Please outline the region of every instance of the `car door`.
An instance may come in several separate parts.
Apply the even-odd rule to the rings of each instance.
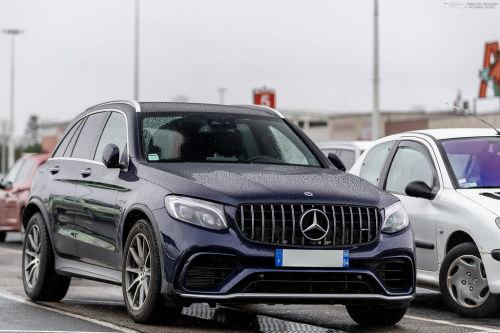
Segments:
[[[116,255],[118,250],[116,246],[117,228],[121,215],[120,208],[117,204],[117,195],[122,189],[118,186],[120,169],[116,168],[107,168],[102,162],[102,152],[105,146],[110,143],[116,144],[123,153],[127,148],[127,131],[125,115],[120,112],[101,112],[90,116],[89,121],[95,124],[92,129],[99,130],[95,133],[88,133],[92,137],[96,138],[90,148],[77,145],[75,149],[82,148],[77,157],[82,159],[79,169],[80,173],[75,195],[76,221],[79,231],[76,237],[77,247],[81,260],[111,268],[117,268]]]
[[[47,205],[49,221],[52,229],[53,241],[54,246],[59,255],[66,257],[77,257],[78,255],[74,238],[76,234],[74,197],[76,188],[76,181],[78,178],[78,161],[71,159],[71,157],[75,144],[86,121],[86,116],[74,124],[57,147],[51,158],[46,163],[44,169],[48,170],[45,175],[46,181],[42,196],[48,199],[48,205]]]
[[[433,154],[431,154],[431,147],[426,144],[423,140],[405,140],[399,142],[396,148],[388,158],[386,168],[380,184],[382,188],[397,196],[403,203],[408,213],[415,238],[416,252],[416,263],[418,269],[430,271],[436,271],[438,268],[438,259],[436,239],[436,222],[439,211],[438,199],[441,186]],[[421,181],[425,182],[436,196],[432,199],[412,197],[407,195],[405,191],[406,186],[412,181]]]
[[[4,230],[8,230],[11,228],[12,222],[11,216],[13,215],[12,198],[12,192],[14,188],[14,184],[16,183],[21,170],[23,167],[25,160],[20,158],[13,166],[2,180],[2,187],[4,187],[0,192],[0,231]]]
[[[25,203],[26,191],[29,191],[30,185],[30,176],[36,166],[34,161],[29,158],[22,159],[22,165],[17,175],[13,185],[9,188],[5,190],[5,202],[0,204],[3,210],[5,226],[11,230],[20,230],[20,225],[21,211]]]

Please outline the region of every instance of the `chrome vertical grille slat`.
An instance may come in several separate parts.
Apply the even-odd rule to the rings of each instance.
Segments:
[[[241,233],[245,238],[262,243],[280,244],[300,246],[313,246],[317,247],[330,246],[341,246],[367,243],[373,241],[378,235],[381,216],[378,208],[341,205],[304,204],[286,205],[280,204],[276,205],[270,204],[258,204],[254,205],[240,205],[236,211],[236,224]],[[305,238],[302,232],[300,221],[302,214],[311,209],[316,209],[325,213],[330,223],[326,237],[316,241]],[[281,209],[281,224],[279,215]]]

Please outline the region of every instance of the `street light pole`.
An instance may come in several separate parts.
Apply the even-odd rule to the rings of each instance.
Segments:
[[[11,88],[10,95],[10,112],[9,135],[9,139],[8,161],[8,168],[12,167],[14,163],[14,119],[15,87],[15,37],[19,34],[23,33],[23,31],[18,29],[5,29],[1,32],[11,36],[11,67],[10,84]]]
[[[374,55],[374,66],[373,89],[373,103],[372,126],[372,140],[377,140],[379,137],[379,131],[380,121],[379,117],[380,113],[379,108],[379,61],[378,38],[378,0],[374,0]]]
[[[224,95],[227,90],[226,88],[220,87],[219,89],[218,87],[219,97],[219,104],[224,104]]]
[[[140,31],[139,27],[140,19],[139,21],[140,13],[140,5],[139,0],[135,0],[135,22],[134,31],[135,35],[134,44],[134,100],[138,101],[139,97],[139,36]]]

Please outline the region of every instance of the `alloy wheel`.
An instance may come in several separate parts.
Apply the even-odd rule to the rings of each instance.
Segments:
[[[481,259],[473,255],[462,255],[454,260],[448,269],[446,281],[448,290],[450,295],[457,304],[465,308],[476,308],[482,305],[487,300],[490,293],[485,272],[483,263]]]
[[[26,283],[29,288],[33,288],[36,284],[38,280],[39,276],[40,262],[40,252],[41,248],[40,237],[40,231],[38,225],[33,225],[28,234],[28,242],[25,247],[24,256],[24,269],[25,273],[24,275]]]
[[[126,264],[125,283],[128,302],[134,310],[138,310],[142,308],[148,295],[150,285],[151,273],[150,246],[144,234],[138,233],[131,242],[127,253]]]

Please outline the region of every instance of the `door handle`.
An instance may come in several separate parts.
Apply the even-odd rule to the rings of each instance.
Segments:
[[[90,168],[85,168],[87,169],[83,169],[81,170],[81,174],[83,177],[87,177],[91,175],[92,171]]]
[[[50,168],[51,175],[52,174],[57,174],[59,171],[59,166],[57,166]]]

